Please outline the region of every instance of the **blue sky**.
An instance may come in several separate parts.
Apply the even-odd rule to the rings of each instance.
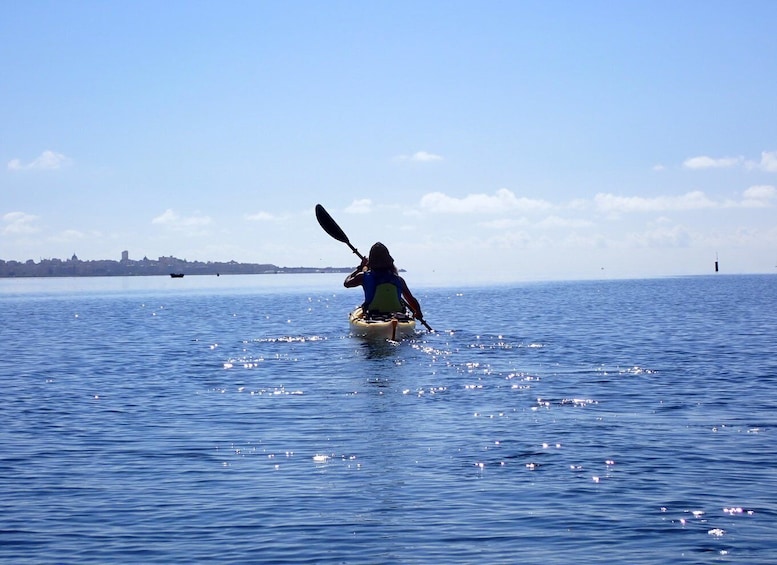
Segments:
[[[364,253],[376,239],[385,242],[410,279],[432,283],[711,274],[717,253],[723,273],[777,273],[777,35],[777,1],[750,1],[332,2],[45,2],[6,2],[0,22],[0,122],[0,260],[78,257],[92,259],[170,255],[193,260],[234,260],[292,266],[346,266],[355,262],[347,247],[327,237],[315,221],[313,206],[322,203]]]

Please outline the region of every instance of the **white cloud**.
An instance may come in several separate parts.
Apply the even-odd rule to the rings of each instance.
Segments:
[[[19,235],[35,233],[40,231],[36,224],[39,217],[21,212],[11,212],[3,215],[2,218],[3,225],[1,233],[5,235]]]
[[[421,208],[433,213],[463,214],[468,213],[496,213],[514,211],[534,212],[551,209],[553,206],[547,201],[522,197],[518,199],[512,191],[503,188],[496,191],[495,195],[479,194],[470,194],[463,198],[452,197],[440,192],[428,193],[421,198],[420,204]]]
[[[353,201],[345,210],[346,213],[361,214],[369,213],[372,209],[372,201],[369,199],[359,199]]]
[[[261,211],[259,212],[245,215],[245,219],[249,221],[257,221],[261,222],[266,221],[272,221],[277,218],[268,212]]]
[[[526,218],[514,219],[516,218],[501,218],[479,223],[478,225],[488,229],[499,230],[503,230],[514,229],[520,227],[525,228],[530,226],[535,228],[546,229],[564,229],[589,228],[595,225],[589,220],[570,218],[565,218],[555,215],[551,215],[541,220],[531,224]]]
[[[744,157],[723,157],[716,159],[703,155],[698,157],[692,157],[683,161],[683,166],[687,169],[723,169],[740,165],[745,162]]]
[[[202,216],[197,212],[193,215],[186,217],[182,217],[171,209],[168,209],[160,215],[152,219],[153,224],[161,225],[178,230],[188,229],[206,226],[211,223],[211,218],[207,216]]]
[[[590,209],[590,201],[586,199],[580,198],[575,198],[567,203],[565,207],[570,210],[582,211]]]
[[[771,201],[777,196],[777,190],[774,186],[766,185],[757,185],[746,189],[743,193],[743,197],[744,199],[741,204],[744,207],[768,207],[771,205]]]
[[[397,160],[401,161],[424,162],[422,163],[440,161],[444,160],[442,156],[424,151],[419,151],[411,155],[402,155],[397,157]]]
[[[683,163],[684,167],[690,169],[729,168],[741,166],[749,170],[759,170],[769,172],[777,172],[777,151],[762,151],[760,161],[748,160],[741,156],[733,157],[714,158],[707,156],[699,156],[686,159]]]
[[[426,162],[439,161],[444,160],[442,156],[426,152],[427,151],[419,151],[412,155],[411,158],[412,161],[421,162]]]
[[[51,235],[48,240],[57,244],[79,242],[86,239],[99,240],[106,238],[104,234],[95,230],[91,230],[86,232],[73,229],[67,229]]]
[[[551,215],[541,221],[536,223],[536,227],[549,229],[570,228],[589,228],[595,225],[590,221],[581,219],[573,219],[558,217],[560,216]]]
[[[599,193],[594,198],[594,202],[598,210],[607,213],[645,212],[675,210],[693,210],[717,207],[717,203],[710,199],[702,191],[693,191],[679,196],[662,196],[649,198],[636,196],[632,197],[617,196],[612,194]]]
[[[769,200],[777,196],[777,190],[774,186],[766,185],[756,185],[758,186],[753,186],[745,190],[743,194],[746,199]]]
[[[525,219],[503,218],[495,219],[477,224],[487,229],[502,230],[512,229],[521,226],[526,226],[528,222]]]
[[[152,224],[158,224],[165,225],[173,223],[177,221],[180,217],[171,209],[167,209],[166,211],[152,220]]]
[[[695,169],[720,168],[728,168],[737,166],[743,164],[745,161],[743,157],[734,157],[714,158],[706,156],[699,156],[687,159],[683,163],[684,168]]]
[[[84,233],[80,231],[72,229],[68,229],[60,233],[60,238],[64,241],[75,241],[80,240],[86,237]]]
[[[777,189],[769,185],[757,185],[749,188],[743,192],[741,200],[714,200],[705,195],[702,191],[693,191],[677,196],[639,197],[640,196],[627,197],[610,194],[600,193],[594,197],[594,204],[600,212],[613,215],[626,213],[702,210],[709,209],[770,207],[777,194]]]
[[[770,152],[762,152],[760,162],[756,163],[748,162],[748,168],[754,168],[769,172],[777,172],[777,151]]]
[[[59,169],[63,166],[72,162],[69,158],[62,154],[50,150],[46,150],[39,156],[27,164],[22,163],[20,159],[16,158],[8,162],[7,166],[8,170],[16,171],[29,170],[54,170]]]

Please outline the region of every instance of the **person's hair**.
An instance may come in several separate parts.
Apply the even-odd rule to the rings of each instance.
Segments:
[[[385,245],[380,242],[376,242],[371,248],[369,254],[369,268],[372,270],[390,270],[397,274],[397,270],[394,264],[394,261]]]

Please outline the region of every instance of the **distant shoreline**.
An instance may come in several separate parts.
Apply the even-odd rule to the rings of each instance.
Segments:
[[[184,273],[185,276],[216,276],[255,275],[298,274],[345,274],[353,272],[353,268],[289,268],[281,267],[277,271],[259,272],[225,272],[205,273],[201,272],[191,273]],[[88,278],[101,277],[105,278],[118,277],[144,277],[157,276],[170,277],[171,273],[107,273],[105,274],[33,274],[27,275],[11,274],[13,275],[0,274],[0,279],[21,279],[44,278]],[[185,278],[183,277],[172,277],[175,278]]]
[[[25,262],[0,260],[0,278],[90,277],[135,276],[168,276],[175,273],[186,276],[203,275],[213,276],[255,274],[304,274],[327,273],[349,273],[353,271],[353,267],[281,267],[271,264],[238,263],[234,261],[224,262],[211,262],[189,261],[172,257],[161,257],[155,260],[145,258],[141,260],[129,260],[125,252],[121,261],[105,260],[81,261],[75,255],[70,259],[43,259],[37,263],[31,260]]]

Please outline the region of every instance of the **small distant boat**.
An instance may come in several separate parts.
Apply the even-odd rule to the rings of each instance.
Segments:
[[[170,273],[170,277],[173,278],[182,278],[184,277],[184,273]]]

